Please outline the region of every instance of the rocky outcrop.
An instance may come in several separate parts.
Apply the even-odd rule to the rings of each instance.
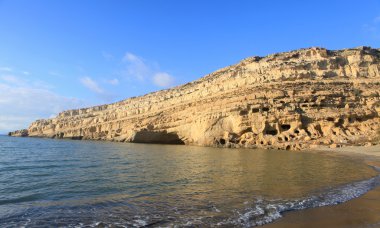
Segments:
[[[230,147],[297,149],[311,148],[320,145],[328,145],[337,146],[353,144],[362,144],[377,139],[377,131],[380,125],[380,50],[367,47],[333,51],[322,48],[312,48],[270,55],[266,57],[254,57],[248,58],[235,65],[224,68],[191,83],[106,105],[61,112],[56,118],[35,121],[28,129],[29,136],[60,138],[106,140],[125,142],[164,143]],[[17,132],[10,135],[18,136]]]
[[[23,137],[27,137],[28,135],[28,131],[27,129],[23,129],[21,130],[17,130],[13,132],[9,132],[8,135],[9,136]]]

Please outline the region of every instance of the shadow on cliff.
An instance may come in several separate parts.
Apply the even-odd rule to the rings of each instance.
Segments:
[[[171,144],[184,145],[185,143],[177,134],[173,132],[169,133],[166,131],[161,131],[157,132],[153,131],[144,130],[137,132],[136,132],[131,142],[136,143],[144,143],[165,144]]]

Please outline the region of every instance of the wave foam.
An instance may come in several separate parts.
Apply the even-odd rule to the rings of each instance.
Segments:
[[[272,201],[259,199],[255,201],[253,205],[252,205],[241,212],[237,211],[234,218],[218,223],[218,225],[230,225],[247,227],[260,226],[272,222],[277,219],[281,218],[283,213],[289,211],[333,205],[339,204],[350,200],[359,197],[380,184],[380,175],[379,175],[370,179],[352,183],[336,188],[328,190],[320,194],[301,199],[286,201],[282,200]]]

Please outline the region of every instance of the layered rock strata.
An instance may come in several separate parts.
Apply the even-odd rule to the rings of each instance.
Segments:
[[[378,137],[380,106],[380,50],[367,47],[333,51],[322,48],[311,48],[275,54],[264,57],[250,57],[237,64],[219,70],[191,83],[106,105],[66,111],[59,114],[56,118],[33,121],[27,131],[28,136],[59,138],[106,140],[125,142],[179,144],[228,147],[269,148],[298,150],[323,145],[337,146],[375,142]],[[16,132],[9,135],[19,136],[20,132]]]

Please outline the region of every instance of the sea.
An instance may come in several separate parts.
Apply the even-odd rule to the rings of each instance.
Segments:
[[[332,156],[306,151],[302,152],[252,149],[229,149],[176,145],[139,144],[92,141],[62,140],[38,138],[20,138],[0,136],[0,227],[253,227],[273,222],[292,211],[339,204],[360,196],[380,184],[379,171],[354,158]]]

